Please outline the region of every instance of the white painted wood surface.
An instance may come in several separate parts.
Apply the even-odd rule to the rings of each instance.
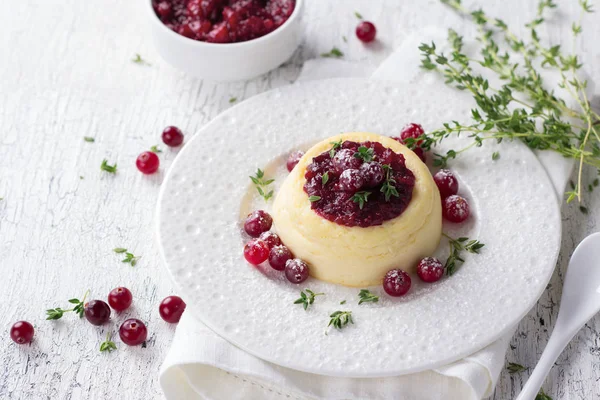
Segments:
[[[172,284],[159,262],[153,235],[153,214],[159,185],[176,152],[162,146],[160,174],[145,178],[134,167],[135,156],[159,142],[162,128],[172,123],[182,128],[190,139],[195,131],[229,105],[231,96],[242,100],[263,91],[295,81],[304,61],[338,46],[345,54],[344,59],[376,66],[410,32],[431,24],[463,30],[468,26],[436,1],[364,0],[307,1],[304,18],[306,33],[303,45],[288,63],[266,76],[247,82],[215,84],[184,76],[159,58],[149,37],[141,1],[93,0],[30,0],[4,3],[0,19],[0,198],[0,319],[3,332],[0,336],[0,399],[58,399],[161,398],[157,375],[175,329],[161,320],[156,307],[162,298],[172,293]],[[564,234],[560,262],[549,287],[536,306],[520,324],[506,359],[533,368],[545,345],[557,314],[563,276],[570,252],[585,235],[596,230],[600,212],[600,193],[586,195],[589,215],[582,214],[576,204],[563,207]],[[543,388],[555,399],[600,399],[600,317],[596,318],[577,335],[552,371]],[[67,305],[66,300],[91,290],[91,298],[105,298],[111,287],[128,286],[134,294],[134,307],[99,329],[69,314],[59,321],[44,321],[44,309]],[[146,321],[150,332],[147,347],[127,348],[116,338],[118,350],[108,355],[97,351],[108,329],[115,332],[120,322],[132,315]],[[600,82],[599,25],[593,23],[597,14],[587,18],[582,37],[577,43],[595,82]],[[534,17],[535,3],[516,0],[486,1],[485,9],[512,24],[521,24]],[[549,31],[540,31],[555,43],[571,44],[570,19],[580,15],[575,1],[563,0]],[[366,49],[354,38],[355,9],[378,25],[380,44]],[[29,346],[15,346],[7,334],[12,323],[21,319],[29,320],[36,326],[35,342]],[[493,399],[510,399],[518,392],[529,372],[513,375],[503,372]],[[120,258],[111,251],[115,247],[127,247],[142,258],[134,268],[120,262]],[[103,157],[120,167],[115,177],[99,170]],[[137,52],[153,65],[144,67],[130,61]],[[95,137],[95,143],[84,142],[83,136]],[[526,252],[530,243],[521,248],[505,250]],[[597,171],[587,170],[586,178],[594,177]]]

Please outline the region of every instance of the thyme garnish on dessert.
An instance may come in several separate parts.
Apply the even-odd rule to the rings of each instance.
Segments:
[[[477,240],[471,240],[466,237],[461,237],[457,239],[454,239],[443,233],[443,234],[448,240],[450,247],[450,254],[445,264],[446,275],[451,276],[455,272],[457,267],[462,264],[464,260],[461,253],[464,251],[475,254],[479,254],[479,250],[485,246],[485,245]]]
[[[374,302],[372,303],[378,302],[379,298],[379,296],[377,296],[370,292],[369,290],[365,289],[361,289],[359,293],[359,296],[360,300],[358,303],[359,305],[366,302]]]
[[[326,172],[322,175],[322,186],[325,186],[329,180],[329,174],[330,173]]]
[[[273,190],[267,191],[267,187],[274,182],[274,179],[264,180],[264,172],[259,168],[254,176],[250,176],[251,180],[255,186],[260,196],[264,198],[265,201],[268,201],[273,195]]]
[[[104,158],[101,164],[101,170],[114,174],[116,174],[117,169],[117,165],[116,163],[113,165],[112,166],[107,163],[109,162],[105,159]]]
[[[332,326],[339,330],[343,329],[349,323],[354,324],[352,317],[352,311],[336,311],[330,315],[330,320],[328,326]]]
[[[321,197],[319,196],[312,195],[314,196],[309,196],[309,201],[311,202],[315,202],[321,200]]]
[[[84,309],[84,305],[86,298],[89,293],[88,289],[84,295],[82,300],[76,299],[78,298],[69,299],[68,302],[76,305],[71,309],[63,309],[59,307],[52,309],[45,310],[47,316],[46,320],[57,320],[63,317],[64,313],[69,312],[75,312],[81,318],[83,317]]]
[[[472,110],[473,123],[465,125],[455,121],[444,124],[442,128],[408,141],[410,147],[420,146],[427,151],[450,135],[467,134],[474,141],[462,149],[450,150],[445,154],[435,154],[435,165],[444,166],[461,153],[471,148],[481,146],[484,140],[492,139],[498,141],[519,139],[534,150],[552,150],[566,157],[577,160],[579,165],[577,183],[573,190],[567,192],[567,202],[582,198],[582,173],[584,164],[600,169],[600,115],[592,109],[585,91],[588,82],[579,75],[582,66],[577,55],[563,52],[560,45],[546,47],[540,40],[537,31],[544,22],[544,10],[557,7],[552,0],[539,1],[537,17],[526,25],[530,36],[527,40],[517,37],[502,20],[487,16],[482,10],[468,11],[462,5],[460,0],[440,0],[459,13],[470,18],[479,27],[477,39],[481,44],[480,57],[472,58],[463,52],[463,38],[454,31],[449,29],[448,39],[453,51],[447,56],[438,51],[434,43],[421,45],[422,67],[443,74],[448,85],[471,92],[478,106]],[[537,65],[557,72],[560,77],[558,86],[566,91],[578,106],[572,107],[568,105],[566,99],[551,91],[546,89]],[[484,67],[503,82],[499,87],[492,87],[486,78],[474,71],[474,67]],[[588,0],[579,0],[583,15],[593,11]],[[582,32],[581,20],[571,25],[574,39]],[[502,36],[504,44],[495,41],[497,36]],[[500,49],[505,43],[511,50]]]
[[[384,163],[383,167],[386,172],[385,180],[380,190],[384,195],[386,203],[390,200],[391,196],[399,197],[399,194],[395,185],[396,181],[391,177],[391,173],[392,169],[390,165]]]
[[[332,147],[329,152],[330,157],[333,158],[335,155],[337,149],[341,148],[342,143],[342,139],[338,140],[340,141],[334,142],[330,142],[331,145],[332,143]]]
[[[352,198],[353,202],[358,203],[361,210],[363,209],[366,202],[368,202],[368,196],[372,194],[371,192],[365,191],[359,191],[354,194]]]
[[[117,348],[114,342],[110,340],[111,338],[111,332],[107,332],[106,340],[100,344],[100,352],[106,352],[104,351],[110,352],[117,349]]]
[[[509,373],[510,374],[521,372],[527,369],[523,366],[519,364],[510,362],[507,366],[507,370]]]
[[[315,297],[320,295],[324,295],[324,293],[315,293],[309,289],[305,289],[305,290],[300,292],[300,298],[295,301],[294,300],[294,304],[302,304],[305,311],[308,307],[314,303]]]
[[[360,146],[357,151],[358,152],[354,153],[354,157],[362,159],[365,162],[369,162],[373,160],[374,158],[374,149],[372,148],[368,148],[364,146]]]

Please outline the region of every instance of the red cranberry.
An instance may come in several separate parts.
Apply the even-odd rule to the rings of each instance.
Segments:
[[[128,345],[133,346],[141,344],[147,339],[147,329],[144,323],[138,319],[132,318],[124,321],[120,327],[119,332],[120,337],[123,342]]]
[[[246,233],[252,237],[258,237],[262,233],[270,230],[273,222],[272,218],[269,214],[262,210],[258,210],[249,214],[244,224],[244,229]]]
[[[356,169],[361,167],[362,161],[361,159],[354,156],[356,152],[350,149],[341,149],[335,154],[332,160],[333,166],[336,172],[340,175],[344,170],[351,169]]]
[[[174,147],[178,146],[182,144],[184,139],[184,135],[180,129],[174,126],[168,126],[163,130],[162,135],[162,140],[167,146]]]
[[[288,157],[286,165],[289,172],[291,172],[293,169],[298,163],[301,158],[304,154],[305,153],[301,151],[297,151],[292,153]]]
[[[402,141],[406,141],[407,138],[412,138],[416,139],[418,138],[425,133],[423,127],[419,124],[414,123],[410,123],[403,128],[401,132],[400,137]],[[420,141],[417,143],[419,144],[422,142]]]
[[[429,283],[438,281],[443,275],[444,271],[444,267],[442,263],[437,259],[432,257],[426,257],[420,261],[417,267],[417,273],[420,278],[425,282]]]
[[[157,13],[161,18],[165,19],[170,17],[172,13],[172,8],[170,3],[166,1],[162,1],[157,5],[156,10]]]
[[[371,188],[375,187],[382,183],[385,177],[385,172],[381,164],[377,162],[368,162],[361,165],[360,170],[364,178],[366,187]]]
[[[392,269],[386,273],[383,281],[383,285],[385,292],[391,296],[397,297],[405,295],[409,290],[411,286],[411,279],[409,275],[405,272],[399,269]]]
[[[269,254],[269,248],[266,243],[259,239],[252,239],[245,245],[244,250],[244,257],[249,263],[254,265],[258,265],[264,262],[268,258]]]
[[[281,245],[281,241],[279,237],[276,233],[269,231],[267,231],[260,234],[259,239],[266,243],[270,250],[274,247]]]
[[[443,200],[443,205],[442,209],[444,217],[450,222],[459,223],[465,221],[469,217],[470,213],[470,208],[467,200],[460,196],[456,195],[451,195]]]
[[[426,156],[424,151],[421,147],[417,147],[413,149],[413,151],[421,160],[421,161],[425,163],[426,161]]]
[[[185,23],[187,24],[183,24],[178,28],[177,32],[181,35],[191,39],[194,39],[196,35],[189,23]]]
[[[291,251],[285,246],[279,245],[271,248],[268,259],[271,267],[276,270],[283,271],[285,268],[287,261],[293,258]]]
[[[33,338],[34,334],[34,327],[29,322],[25,321],[18,321],[11,327],[10,332],[11,339],[18,344],[26,344],[31,342]]]
[[[108,296],[108,304],[116,311],[123,311],[128,308],[129,308],[132,303],[132,294],[130,290],[124,287],[118,287],[112,290],[111,290]]]
[[[91,324],[96,325],[101,325],[108,321],[111,313],[110,308],[107,303],[101,300],[92,300],[84,305],[84,314],[86,318]]]
[[[169,323],[178,323],[186,307],[186,303],[178,296],[169,296],[162,300],[159,306],[159,311],[161,318],[165,321]]]
[[[296,258],[287,261],[285,267],[285,274],[287,279],[291,282],[297,284],[304,282],[309,276],[309,268],[307,264],[303,261]]]
[[[454,175],[450,170],[446,169],[442,169],[433,176],[433,178],[436,184],[443,199],[449,196],[457,194],[459,189],[459,185],[458,181]]]
[[[358,39],[365,43],[371,42],[375,39],[376,35],[376,28],[374,24],[368,21],[361,21],[356,28],[356,35]]]
[[[194,33],[196,38],[201,37],[202,37],[210,31],[212,27],[212,24],[208,21],[204,20],[206,21],[193,21],[188,24],[190,28]]]
[[[207,34],[206,42],[219,43],[226,43],[230,42],[229,31],[226,21],[223,21],[214,25],[212,30]]]
[[[342,172],[339,178],[339,189],[344,191],[351,192],[355,192],[359,190],[363,186],[365,182],[364,178],[361,173],[359,169],[347,169]]]
[[[160,163],[158,156],[154,152],[150,151],[145,151],[138,156],[136,160],[136,165],[139,171],[145,174],[152,174],[158,170]]]
[[[187,11],[189,16],[198,17],[204,17],[203,11],[200,5],[200,4],[202,0],[189,0],[187,4]]]

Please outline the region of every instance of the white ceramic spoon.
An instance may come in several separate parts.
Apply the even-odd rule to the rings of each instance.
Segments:
[[[570,260],[563,288],[559,313],[555,326],[548,343],[535,369],[516,400],[534,400],[542,384],[557,358],[574,336],[600,309],[600,233],[594,233],[583,240],[575,250]]]

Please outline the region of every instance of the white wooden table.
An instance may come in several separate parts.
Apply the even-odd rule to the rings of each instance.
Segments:
[[[363,0],[306,1],[304,20],[306,31],[303,45],[287,64],[267,75],[251,81],[219,85],[190,78],[168,66],[153,49],[140,1],[98,0],[30,0],[5,3],[0,16],[0,198],[0,319],[3,332],[0,336],[0,399],[161,398],[157,374],[176,328],[161,321],[156,307],[162,298],[172,293],[172,283],[160,265],[153,236],[153,214],[158,191],[166,170],[177,154],[160,143],[160,131],[171,123],[184,129],[188,141],[201,126],[230,105],[229,99],[236,96],[240,101],[260,92],[295,81],[305,59],[313,58],[337,45],[345,54],[344,59],[376,66],[410,32],[430,24],[463,28],[463,24],[437,1]],[[575,204],[564,207],[562,255],[548,290],[518,328],[506,360],[533,367],[545,345],[557,315],[563,277],[569,254],[585,235],[596,230],[600,211],[599,191],[586,196],[590,213],[586,217]],[[544,387],[555,399],[600,399],[600,317],[596,318],[577,335],[552,371]],[[67,307],[66,300],[91,290],[91,298],[105,298],[111,288],[122,285],[133,290],[134,307],[99,329],[69,314],[59,321],[44,321],[46,308]],[[118,350],[108,355],[97,351],[108,329],[116,333],[121,320],[134,316],[146,321],[150,332],[147,347],[127,348],[117,339]],[[599,26],[589,17],[578,45],[595,81],[600,82]],[[485,5],[488,12],[519,26],[534,15],[535,5],[516,0],[504,0]],[[381,41],[375,50],[365,48],[354,38],[355,10],[376,23]],[[577,2],[564,0],[551,32],[541,31],[556,43],[570,36],[568,18],[578,14]],[[160,173],[146,178],[134,166],[136,155],[156,144],[162,148]],[[13,322],[24,318],[37,328],[32,346],[16,346],[7,333]],[[529,372],[511,375],[503,371],[493,399],[510,399],[518,392]],[[122,263],[111,249],[124,246],[142,257],[136,268]],[[119,165],[116,177],[99,170],[102,158]],[[130,61],[137,52],[152,65],[143,67]],[[83,136],[95,137],[95,143],[84,142]],[[588,178],[597,171],[587,170]]]

